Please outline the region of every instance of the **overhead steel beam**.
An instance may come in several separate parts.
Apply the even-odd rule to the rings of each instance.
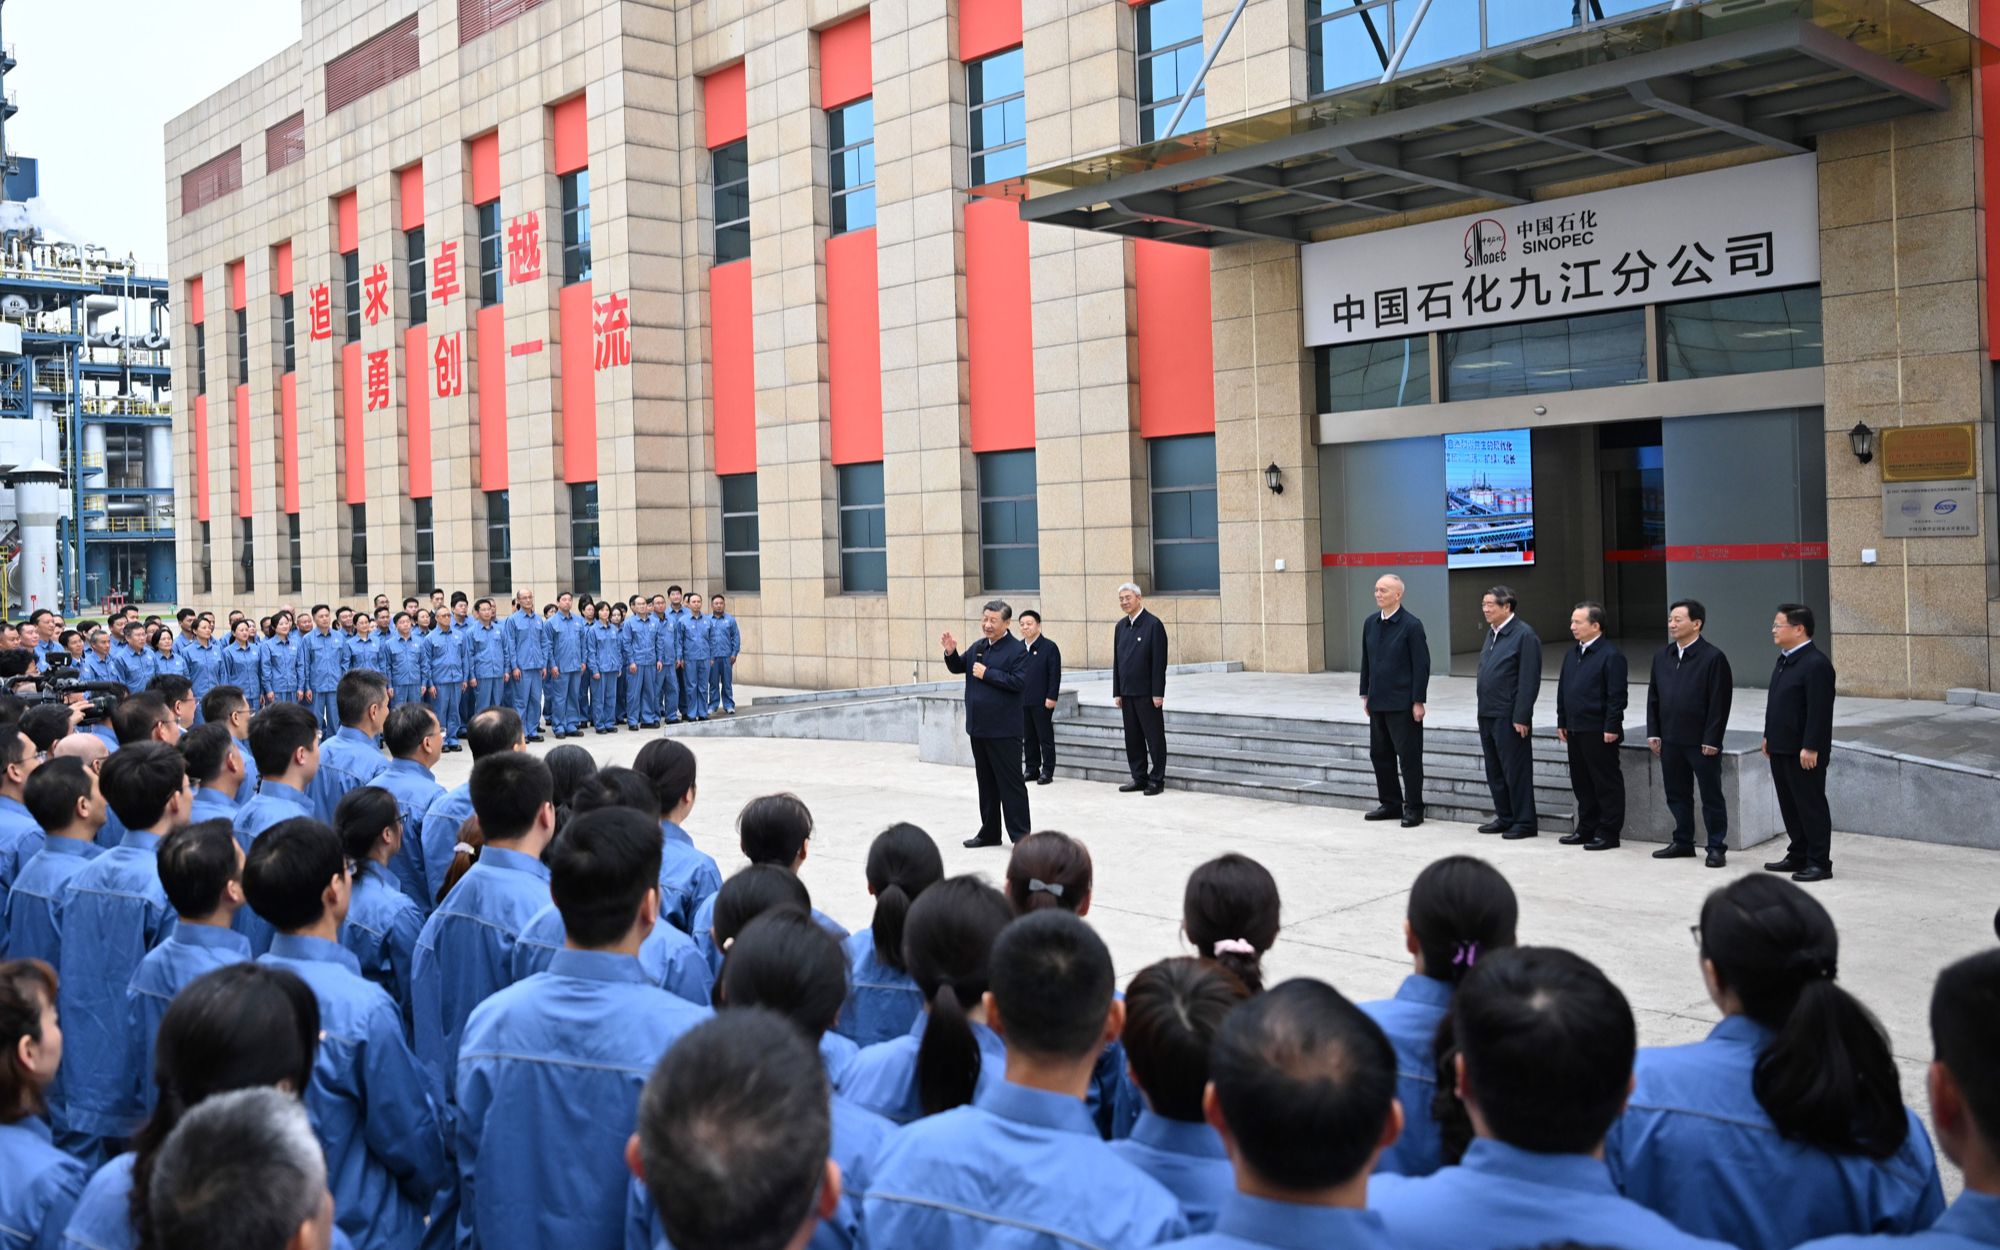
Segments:
[[[1510,134],[1551,144],[1613,163],[1633,167],[1639,166],[1639,160],[1603,148],[1586,139],[1568,137],[1561,132],[1549,132],[1540,128],[1538,115],[1529,110],[1511,110],[1506,112],[1490,114],[1481,119],[1484,125]]]
[[[1459,160],[1448,158],[1433,160],[1407,160],[1396,142],[1382,141],[1333,147],[1330,154],[1361,171],[1404,178],[1428,185],[1455,191],[1467,196],[1490,197],[1517,204],[1527,202],[1514,188],[1510,177],[1498,179],[1462,174]]]
[[[1944,83],[1850,42],[1828,30],[1803,23],[1799,31],[1801,51],[1829,66],[1874,83],[1884,90],[1907,98],[1930,110],[1943,111],[1950,106],[1950,94]]]
[[[1179,197],[1169,193],[1152,193],[1114,199],[1111,206],[1118,211],[1153,220],[1187,225],[1248,238],[1299,242],[1303,239],[1296,231],[1288,228],[1240,220],[1240,214],[1234,206],[1189,210],[1178,203]]]
[[[1649,78],[1629,84],[1627,89],[1634,99],[1653,108],[1788,154],[1800,154],[1808,150],[1796,141],[1796,125],[1787,118],[1772,118],[1757,122],[1747,119],[1744,104],[1734,99],[1697,100],[1693,83],[1685,77]]]

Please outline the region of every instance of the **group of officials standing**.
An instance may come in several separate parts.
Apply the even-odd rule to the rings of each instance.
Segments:
[[[1647,747],[1659,758],[1667,806],[1674,819],[1672,841],[1652,856],[1667,859],[1695,857],[1695,794],[1699,790],[1707,867],[1725,867],[1728,817],[1721,784],[1721,753],[1733,695],[1733,675],[1725,653],[1702,637],[1707,609],[1697,600],[1681,599],[1668,610],[1669,643],[1652,659],[1646,702]],[[1836,671],[1827,655],[1813,644],[1814,614],[1805,604],[1779,604],[1772,623],[1772,639],[1780,654],[1768,690],[1763,742],[1789,843],[1785,856],[1764,866],[1804,883],[1832,877],[1825,771],[1830,753]],[[1588,601],[1577,604],[1568,623],[1574,644],[1564,651],[1557,688],[1556,736],[1565,744],[1576,809],[1573,831],[1559,840],[1594,852],[1618,848],[1625,819],[1625,792],[1619,757],[1628,702],[1627,659],[1605,635],[1603,605]],[[1363,622],[1360,691],[1368,718],[1379,805],[1364,817],[1416,826],[1423,820],[1422,734],[1431,658],[1422,622],[1402,607],[1404,582],[1390,573],[1374,585],[1377,610]],[[1481,597],[1485,628],[1476,682],[1477,724],[1495,816],[1478,831],[1516,840],[1539,835],[1533,781],[1532,718],[1542,679],[1542,643],[1517,613],[1513,590],[1496,585]]]

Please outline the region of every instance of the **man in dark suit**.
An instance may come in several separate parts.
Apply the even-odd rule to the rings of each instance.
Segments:
[[[1119,588],[1118,597],[1122,615],[1114,630],[1114,659],[1112,685],[1114,704],[1122,710],[1127,755],[1132,781],[1118,788],[1124,793],[1141,791],[1150,796],[1163,791],[1166,756],[1163,704],[1169,652],[1168,633],[1158,618],[1143,608],[1141,592],[1130,581]]]
[[[1026,647],[1008,631],[1013,611],[1007,603],[997,600],[986,603],[981,620],[982,639],[961,657],[954,636],[948,632],[941,636],[947,670],[966,675],[965,719],[977,776],[981,822],[977,836],[962,843],[968,848],[999,846],[1002,815],[1011,841],[1017,842],[1031,831],[1028,795],[1022,776],[1020,700],[1027,660]]]
[[[1647,734],[1649,748],[1661,759],[1663,790],[1675,823],[1671,844],[1652,853],[1657,860],[1695,856],[1693,790],[1698,781],[1702,800],[1702,818],[1708,834],[1706,866],[1717,869],[1726,865],[1727,811],[1722,791],[1720,752],[1733,698],[1733,676],[1726,655],[1700,636],[1705,624],[1705,608],[1698,600],[1684,599],[1671,604],[1668,623],[1671,642],[1654,657],[1648,691]]]
[[[1360,692],[1370,728],[1370,756],[1377,782],[1379,806],[1365,814],[1364,820],[1399,819],[1402,827],[1414,827],[1422,823],[1422,725],[1427,697],[1430,655],[1422,622],[1401,607],[1406,585],[1398,575],[1387,574],[1378,579],[1373,590],[1377,609],[1363,621]]]
[[[1766,870],[1791,873],[1794,881],[1809,883],[1832,878],[1830,854],[1831,821],[1826,795],[1826,770],[1830,759],[1836,672],[1830,659],[1813,643],[1814,613],[1805,605],[1789,603],[1778,606],[1772,629],[1773,642],[1781,650],[1768,692],[1762,750],[1767,755],[1789,844],[1784,858],[1765,864]]]
[[[1478,827],[1480,833],[1498,833],[1511,840],[1538,836],[1537,815],[1533,790],[1531,724],[1542,671],[1541,644],[1531,629],[1514,614],[1518,598],[1508,586],[1495,586],[1482,597],[1481,611],[1488,627],[1476,679],[1477,717],[1486,774],[1496,813],[1495,819]]]
[[[1042,635],[1040,613],[1031,609],[1020,613],[1021,638],[1028,655],[1021,698],[1024,751],[1023,778],[1043,785],[1052,783],[1056,759],[1053,718],[1062,679],[1061,652],[1054,642]]]
[[[1628,700],[1628,671],[1626,658],[1603,634],[1604,610],[1600,603],[1588,601],[1576,605],[1569,624],[1575,645],[1564,654],[1557,691],[1557,735],[1567,746],[1571,786],[1577,801],[1574,831],[1559,840],[1565,845],[1583,845],[1588,852],[1618,848],[1625,814],[1625,791],[1619,761],[1619,747]]]

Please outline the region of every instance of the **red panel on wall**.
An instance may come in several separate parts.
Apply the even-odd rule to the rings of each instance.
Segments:
[[[1214,432],[1213,350],[1209,254],[1204,249],[1142,239],[1135,247],[1139,370],[1140,430],[1145,438]]]
[[[563,480],[571,484],[597,481],[598,475],[596,400],[594,373],[591,284],[588,280],[562,286],[560,296],[560,408]]]
[[[230,288],[231,308],[235,310],[244,310],[247,303],[245,262],[240,260],[227,265],[227,274]]]
[[[500,197],[498,137],[495,131],[474,139],[469,142],[473,204],[483,204]]]
[[[210,521],[208,432],[207,423],[207,396],[198,393],[194,400],[191,428],[193,444],[195,509],[197,521]]]
[[[343,253],[358,250],[358,200],[356,192],[351,191],[336,198],[337,236],[337,252]]]
[[[969,62],[1020,45],[1023,39],[1022,0],[961,0],[959,26],[959,60]]]
[[[1012,200],[972,200],[965,209],[965,252],[971,436],[973,452],[1024,449],[1036,445],[1028,233]]]
[[[433,494],[431,432],[429,407],[430,381],[426,366],[430,359],[425,326],[413,326],[405,331],[405,360],[406,426],[409,490],[411,498],[427,498]]]
[[[873,462],[883,459],[882,407],[876,231],[870,228],[829,238],[826,249],[829,396],[832,460],[836,464]]]
[[[509,481],[506,384],[506,358],[504,306],[494,305],[480,308],[477,315],[475,349],[477,356],[476,403],[481,491],[507,490]]]
[[[237,502],[239,518],[253,515],[252,507],[250,389],[246,383],[235,387],[235,407],[234,414]]]
[[[821,108],[835,108],[872,95],[872,58],[870,16],[865,12],[820,33],[820,72]]]
[[[705,145],[711,149],[745,138],[747,133],[747,107],[745,70],[742,61],[734,65],[715,71],[703,78],[705,134]]]
[[[300,511],[296,373],[285,373],[280,380],[280,406],[281,448],[284,466],[283,481],[283,510],[290,515]]]
[[[205,321],[205,283],[202,277],[198,276],[191,279],[188,284],[189,311],[191,323],[198,325]]]
[[[366,464],[365,431],[363,416],[363,355],[360,343],[348,343],[342,347],[340,410],[343,453],[344,501],[350,504],[366,503],[365,468]]]
[[[397,175],[399,183],[398,190],[401,229],[406,231],[423,227],[425,217],[423,169],[420,163],[398,171]]]
[[[587,125],[586,96],[579,95],[553,106],[554,156],[554,173],[561,175],[585,168],[588,164],[589,148]]]
[[[713,268],[710,273],[712,382],[714,417],[714,458],[717,473],[725,475],[755,472],[757,463],[751,283],[751,261],[746,259]]]
[[[293,252],[292,243],[288,240],[277,245],[273,250],[274,288],[276,294],[283,295],[291,293],[293,288]]]

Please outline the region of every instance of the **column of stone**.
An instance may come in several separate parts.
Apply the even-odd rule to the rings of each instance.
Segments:
[[[406,254],[401,225],[399,188],[394,170],[416,156],[417,136],[411,135],[395,148],[378,149],[364,180],[372,195],[364,193],[359,214],[363,308],[367,306],[368,278],[379,263],[387,280],[387,312],[370,325],[364,313],[362,324],[362,421],[366,454],[366,521],[368,596],[385,591],[398,603],[413,582],[413,547],[407,515],[409,497],[405,336],[408,319]],[[367,406],[370,354],[386,351],[389,369],[389,404],[370,412]]]
[[[550,160],[552,134],[539,76],[531,76],[502,89],[504,116],[500,126],[500,159],[503,206],[503,280],[507,347],[509,494],[514,589],[534,589],[540,602],[547,600],[571,582],[568,490],[561,473],[560,418],[556,403],[557,288],[560,282],[560,199]],[[519,283],[510,282],[512,232],[532,214],[539,220],[540,277]]]
[[[300,328],[296,346],[302,552],[304,598],[324,600],[341,587],[339,566],[346,552],[340,398],[345,296],[337,253],[338,237],[334,199],[310,194],[301,218],[304,227],[294,237],[294,270]],[[329,337],[314,342],[311,327],[312,286],[324,283],[329,290]],[[334,174],[307,177],[307,186],[318,190],[333,183]],[[316,170],[320,165],[309,142],[307,159]],[[310,604],[298,604],[302,613]]]
[[[438,583],[448,590],[465,589],[470,595],[485,584],[484,500],[478,481],[478,450],[474,398],[477,361],[474,329],[478,300],[477,222],[468,198],[469,174],[467,148],[462,135],[448,130],[446,143],[425,153],[425,230],[427,287],[435,292],[438,258],[445,243],[455,244],[458,290],[442,302],[427,296],[426,317],[430,360],[409,362],[408,385],[428,387],[432,438],[432,518]],[[459,352],[459,394],[439,396],[436,362],[440,343],[455,335]]]

